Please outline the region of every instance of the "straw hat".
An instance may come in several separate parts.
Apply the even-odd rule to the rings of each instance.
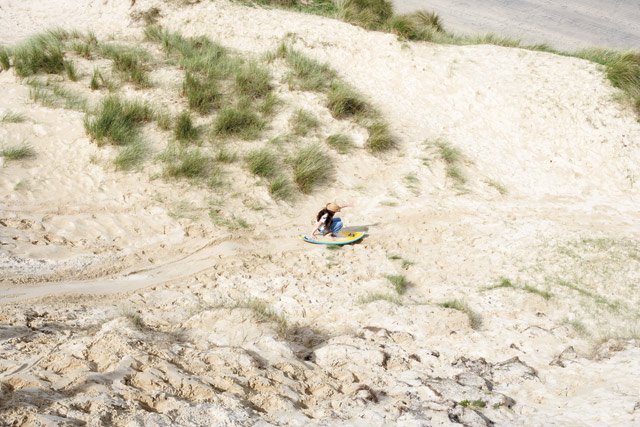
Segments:
[[[326,209],[330,211],[335,213],[340,212],[340,207],[335,203],[331,202],[326,205]]]

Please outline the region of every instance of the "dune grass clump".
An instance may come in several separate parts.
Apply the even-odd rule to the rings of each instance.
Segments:
[[[183,84],[183,93],[187,98],[189,107],[194,110],[202,114],[206,114],[213,108],[219,106],[222,97],[217,80],[209,76],[199,77],[192,73],[186,72]]]
[[[377,153],[387,151],[396,147],[397,143],[396,139],[389,130],[387,123],[381,120],[376,120],[366,126],[369,136],[365,146],[372,152]]]
[[[407,281],[405,276],[403,275],[387,275],[385,276],[394,287],[394,288],[399,296],[405,293],[408,286],[408,281]]]
[[[5,147],[0,150],[0,155],[6,160],[21,160],[33,157],[35,156],[35,152],[31,146],[27,144],[22,144]]]
[[[342,154],[347,154],[353,149],[354,145],[353,141],[348,135],[342,134],[332,134],[326,139],[327,144],[337,151]]]
[[[371,30],[380,29],[393,15],[393,6],[391,2],[387,0],[344,0],[336,4],[338,11],[338,17],[347,21]]]
[[[11,66],[9,50],[5,47],[4,46],[0,46],[0,68],[4,71],[9,70]]]
[[[445,163],[445,172],[447,177],[452,179],[456,184],[461,185],[465,184],[467,180],[462,170],[461,165],[462,161],[464,158],[461,151],[456,147],[445,141],[437,139],[433,144],[442,159]]]
[[[334,168],[330,158],[328,154],[324,152],[320,146],[316,144],[310,144],[300,149],[291,162],[292,162],[294,173],[294,181],[302,193],[308,194],[315,186],[325,182],[332,176]]]
[[[25,121],[26,119],[24,115],[20,113],[16,113],[14,112],[8,111],[0,118],[0,122],[5,123],[20,123]]]
[[[253,61],[248,64],[237,68],[234,78],[235,84],[240,96],[245,96],[251,99],[259,99],[265,97],[272,89],[270,72]]]
[[[274,199],[288,201],[292,199],[294,194],[294,188],[290,180],[286,175],[280,174],[274,178],[268,188],[269,192]]]
[[[328,86],[330,81],[336,77],[336,73],[325,63],[321,63],[305,55],[301,52],[289,47],[283,42],[276,52],[274,56],[284,58],[292,71],[289,76],[290,84],[297,86],[300,90],[313,91],[324,91]]]
[[[129,170],[140,164],[147,156],[148,150],[146,146],[140,141],[137,141],[126,146],[119,152],[114,161],[117,170]]]
[[[176,178],[203,179],[216,175],[217,171],[211,158],[205,155],[198,149],[191,150],[184,148],[175,149],[176,148],[170,148],[159,157],[167,163],[164,171],[166,177]]]
[[[256,113],[247,107],[243,106],[237,107],[225,107],[220,110],[214,124],[214,131],[217,135],[226,136],[238,136],[245,139],[252,139],[257,137],[264,128],[266,124]]]
[[[291,117],[289,122],[291,127],[294,134],[300,136],[305,136],[311,131],[317,129],[320,125],[319,120],[310,112],[303,109],[297,109]]]
[[[44,72],[50,74],[60,74],[64,69],[64,53],[62,40],[67,37],[67,33],[62,30],[51,30],[42,34],[34,36],[24,42],[12,50],[13,58],[13,63],[16,73],[20,77],[27,77],[35,74],[39,72]]]
[[[70,80],[75,82],[78,79],[77,70],[74,63],[71,61],[64,61],[64,65],[65,71],[67,75]]]
[[[98,110],[95,119],[85,118],[85,127],[91,138],[96,140],[100,146],[106,141],[116,145],[127,145],[138,140],[140,127],[141,124],[152,119],[153,113],[150,107],[135,101],[129,101],[123,100],[117,96],[113,95],[105,98],[102,102]]]
[[[155,119],[157,123],[159,128],[166,131],[170,129],[171,129],[173,123],[173,119],[170,113],[166,111],[157,111],[155,115]]]
[[[150,82],[146,62],[150,57],[149,53],[141,49],[118,45],[108,44],[99,46],[99,51],[103,56],[112,60],[114,69],[119,72],[129,81],[133,83],[138,87],[146,87],[150,86]]]
[[[258,149],[252,151],[245,156],[245,161],[249,169],[252,173],[261,177],[268,178],[274,177],[280,168],[277,156],[271,152],[268,148],[264,148]]]
[[[413,40],[434,41],[438,39],[444,39],[447,34],[444,29],[441,20],[439,16],[433,12],[423,10],[411,14],[403,15],[395,15],[389,19],[386,25],[387,30],[406,40]]]
[[[333,117],[340,119],[365,114],[369,108],[369,105],[362,95],[351,86],[339,80],[335,79],[330,83],[327,95],[328,99],[327,107],[328,107]]]
[[[194,125],[190,114],[188,111],[184,111],[177,117],[176,124],[174,130],[174,135],[175,139],[181,142],[186,142],[193,141],[197,139],[199,134],[198,130]]]
[[[238,158],[237,152],[231,151],[223,147],[218,150],[215,158],[217,162],[224,163],[231,163],[235,162]]]

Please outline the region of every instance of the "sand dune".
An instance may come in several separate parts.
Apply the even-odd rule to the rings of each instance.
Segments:
[[[113,168],[114,146],[98,147],[85,133],[82,113],[31,102],[28,87],[11,70],[0,73],[0,118],[7,110],[25,115],[25,122],[0,124],[0,147],[25,140],[36,150],[35,159],[4,161],[0,173],[0,418],[16,425],[388,425],[631,425],[640,421],[637,387],[640,343],[637,339],[640,265],[639,231],[640,123],[594,63],[573,58],[486,45],[461,47],[402,42],[392,35],[369,31],[335,20],[220,1],[186,4],[151,0],[58,2],[8,2],[0,7],[0,39],[10,45],[49,25],[94,31],[98,37],[143,46],[157,56],[150,89],[121,88],[126,96],[160,104],[174,114],[187,107],[180,93],[182,71],[143,37],[144,23],[130,16],[157,6],[161,25],[188,36],[205,35],[247,58],[258,60],[287,37],[296,49],[331,65],[342,78],[361,90],[387,120],[399,143],[398,149],[375,156],[358,147],[350,156],[330,151],[337,170],[331,182],[289,203],[273,201],[265,185],[240,162],[226,166],[224,192],[161,177],[161,166],[155,157],[172,137],[150,125],[143,128],[153,153],[140,169],[124,173]],[[275,60],[268,65],[276,92],[284,102],[263,136],[255,141],[232,140],[224,143],[242,154],[290,131],[289,116],[301,106],[320,118],[320,129],[294,143],[320,142],[335,131],[349,133],[360,148],[367,132],[356,123],[331,117],[323,94],[296,90],[287,83],[285,65]],[[361,243],[334,251],[296,239],[298,232],[308,232],[318,208],[336,198],[355,201],[355,207],[341,213],[346,225],[369,231]],[[437,149],[438,141],[460,149],[465,183],[455,183]],[[74,56],[81,76],[74,86],[95,104],[108,90],[90,91],[87,85],[96,62]],[[397,294],[388,277],[403,275],[407,286],[405,294]],[[248,227],[228,226],[240,217]]]

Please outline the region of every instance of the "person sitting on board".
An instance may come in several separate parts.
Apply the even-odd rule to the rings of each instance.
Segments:
[[[323,236],[327,236],[333,239],[338,236],[338,234],[344,225],[339,217],[334,218],[335,214],[341,211],[342,208],[354,206],[352,202],[341,206],[336,203],[329,202],[317,215],[315,227],[311,234],[311,238],[316,239],[315,233],[320,232]]]

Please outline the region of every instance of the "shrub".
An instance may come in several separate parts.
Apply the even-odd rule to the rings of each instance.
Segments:
[[[37,73],[41,71],[52,74],[60,74],[64,69],[64,54],[61,39],[67,34],[59,30],[52,30],[43,34],[37,35],[27,40],[13,50],[13,62],[17,75],[21,77],[26,77]]]
[[[366,144],[367,148],[372,152],[382,152],[396,147],[397,145],[396,139],[391,134],[386,123],[381,120],[377,120],[367,126],[369,137]]]
[[[332,134],[327,139],[327,144],[329,145],[341,154],[345,154],[349,152],[354,146],[352,139],[348,135],[340,134]]]
[[[301,136],[306,136],[309,132],[311,130],[318,128],[320,124],[317,118],[311,113],[305,110],[301,109],[297,109],[292,116],[290,120],[290,124],[292,128],[294,134]]]
[[[300,149],[292,161],[294,172],[294,180],[300,191],[306,194],[310,193],[315,185],[322,183],[331,177],[333,172],[333,167],[330,157],[316,144],[311,144]]]
[[[21,144],[7,147],[0,150],[0,156],[4,157],[7,160],[19,160],[34,157],[36,152],[27,144]]]
[[[266,124],[256,113],[246,108],[225,107],[221,109],[215,121],[214,130],[216,134],[226,136],[239,136],[248,139],[257,137]]]
[[[180,114],[177,119],[176,125],[174,131],[174,136],[176,140],[184,142],[189,141],[195,140],[198,136],[198,130],[194,127],[190,113],[186,111]]]
[[[146,105],[135,102],[124,101],[116,96],[108,96],[102,102],[94,119],[85,118],[85,127],[92,138],[102,144],[105,139],[116,145],[126,145],[136,141],[139,133],[139,127],[142,122],[149,121],[152,117],[152,110]]]
[[[334,117],[339,119],[349,117],[366,112],[369,107],[363,96],[350,86],[334,78],[329,85],[328,98],[328,102],[327,106]]]

